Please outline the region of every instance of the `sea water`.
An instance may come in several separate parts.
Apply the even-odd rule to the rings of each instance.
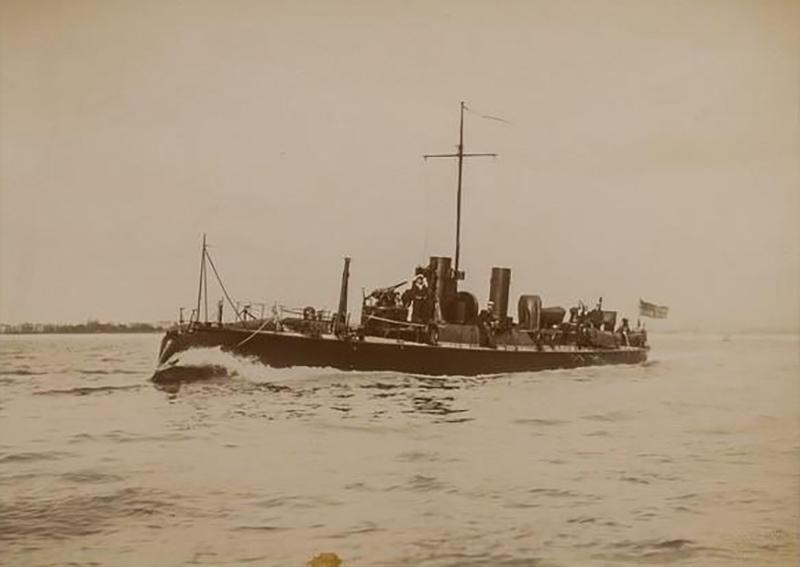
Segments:
[[[208,348],[178,355],[181,366],[224,368],[223,376],[163,387],[150,383],[160,339],[157,335],[0,336],[0,565],[226,565],[303,566],[321,552],[336,554],[344,567],[371,566],[463,567],[669,564],[674,565],[797,565],[800,524],[800,355],[796,336],[653,335],[649,363],[473,378],[432,378],[390,373],[349,373],[326,369],[273,369]]]

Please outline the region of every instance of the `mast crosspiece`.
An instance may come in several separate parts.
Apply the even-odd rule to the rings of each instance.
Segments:
[[[460,107],[459,142],[457,153],[451,154],[427,154],[423,155],[423,159],[434,158],[458,158],[458,164],[457,193],[456,230],[455,265],[456,278],[459,278],[460,250],[461,210],[462,194],[463,159],[467,157],[497,157],[497,153],[464,153],[464,111],[467,109],[465,103],[461,100]]]

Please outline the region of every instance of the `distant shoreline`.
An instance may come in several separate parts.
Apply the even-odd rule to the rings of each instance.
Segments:
[[[167,329],[155,329],[153,330],[131,330],[109,331],[69,331],[19,332],[0,332],[0,337],[5,336],[20,336],[43,335],[75,335],[126,334],[155,334],[165,332]]]
[[[162,333],[171,326],[165,323],[128,323],[124,324],[110,323],[102,323],[94,321],[79,324],[40,324],[26,323],[15,325],[0,324],[0,335],[34,335],[57,334],[121,334]]]

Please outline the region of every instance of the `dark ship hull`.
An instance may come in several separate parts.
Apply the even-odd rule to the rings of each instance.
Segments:
[[[234,354],[254,358],[267,365],[276,368],[296,366],[327,367],[350,371],[391,371],[414,374],[467,376],[573,368],[585,366],[616,364],[636,364],[646,361],[648,349],[644,347],[624,347],[605,349],[567,345],[538,347],[532,346],[500,346],[492,348],[454,343],[424,344],[372,337],[357,339],[341,339],[333,335],[312,336],[291,332],[259,331],[228,327],[210,327],[197,329],[169,331],[163,339],[158,361],[163,365],[175,354],[192,348],[217,347]]]

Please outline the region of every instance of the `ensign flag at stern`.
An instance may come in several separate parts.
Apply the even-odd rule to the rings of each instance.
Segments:
[[[639,316],[662,319],[666,319],[668,315],[668,307],[654,304],[640,299],[639,304]]]

